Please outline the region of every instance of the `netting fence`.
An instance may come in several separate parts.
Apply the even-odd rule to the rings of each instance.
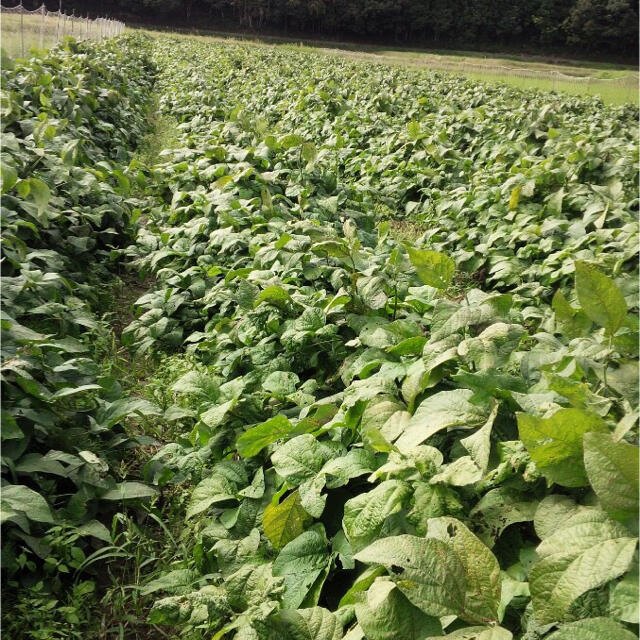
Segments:
[[[58,10],[50,12],[44,3],[38,9],[30,10],[21,4],[11,7],[0,6],[0,30],[1,40],[0,44],[7,54],[13,57],[23,57],[30,52],[31,48],[47,49],[68,36],[79,39],[89,39],[100,40],[117,36],[126,29],[123,22],[104,17],[92,18],[65,13],[60,3]]]

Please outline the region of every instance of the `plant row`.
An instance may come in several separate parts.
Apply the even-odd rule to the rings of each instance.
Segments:
[[[142,273],[152,273],[157,284],[137,302],[139,314],[123,334],[136,352],[183,352],[188,371],[174,380],[163,416],[178,436],[159,450],[143,468],[144,478],[184,508],[182,539],[189,547],[142,590],[155,600],[148,620],[179,630],[186,637],[280,638],[398,640],[438,637],[495,639],[632,638],[638,622],[636,565],[638,501],[637,364],[638,348],[636,115],[627,108],[605,108],[601,102],[480,85],[454,78],[272,49],[159,39],[153,46],[161,108],[178,121],[178,143],[154,169],[153,204],[129,254]],[[386,218],[404,214],[427,230],[421,237],[402,242]]]

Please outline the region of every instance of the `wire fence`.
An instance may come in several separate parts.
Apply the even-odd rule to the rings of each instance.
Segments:
[[[38,9],[30,10],[20,4],[11,8],[0,5],[0,21],[1,45],[7,54],[13,57],[24,57],[32,48],[47,49],[69,36],[78,40],[87,39],[102,40],[121,34],[125,29],[125,23],[115,20],[101,17],[92,19],[87,16],[83,17],[64,13],[60,8],[56,11],[48,11],[44,2]]]

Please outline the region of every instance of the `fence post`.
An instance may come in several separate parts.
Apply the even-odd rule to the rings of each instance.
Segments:
[[[24,30],[23,9],[22,2],[19,6],[20,10],[20,15],[21,37],[21,56],[24,57]]]
[[[44,38],[45,20],[46,8],[44,2],[41,7],[41,18],[40,41],[40,49],[44,49]]]

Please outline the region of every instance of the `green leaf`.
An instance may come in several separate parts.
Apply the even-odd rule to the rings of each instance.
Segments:
[[[301,154],[302,158],[307,164],[312,163],[316,160],[317,156],[317,150],[313,143],[309,142],[304,142],[301,147]]]
[[[416,249],[408,245],[406,248],[410,258],[411,262],[416,269],[418,275],[424,284],[440,289],[446,289],[450,284],[453,278],[455,271],[455,262],[448,256],[436,251]]]
[[[503,532],[509,526],[516,523],[533,521],[539,502],[528,499],[517,491],[506,487],[499,487],[486,493],[469,513],[470,518],[484,534],[480,536],[489,546],[493,546],[494,542]],[[476,524],[480,519],[481,523]]]
[[[225,503],[231,501],[236,501],[236,495],[240,486],[245,486],[247,482],[246,477],[239,482],[232,476],[214,470],[213,474],[200,482],[193,491],[186,510],[186,518],[188,519],[204,511],[215,504]]]
[[[102,500],[111,500],[115,501],[135,499],[140,499],[153,497],[157,495],[157,489],[148,485],[139,482],[128,481],[120,483],[114,488],[104,493],[101,497]]]
[[[279,143],[282,148],[287,149],[293,148],[299,146],[303,143],[303,139],[301,136],[294,134],[288,134],[279,139]]]
[[[458,389],[450,391],[443,391],[430,396],[421,403],[402,434],[395,444],[402,451],[412,449],[443,429],[462,428],[469,429],[478,426],[486,421],[489,414],[488,406],[474,404],[470,401],[474,394],[470,389]]]
[[[569,624],[563,625],[556,631],[546,638],[550,640],[637,640],[637,636],[619,623],[609,618],[600,617],[598,618],[589,618],[577,621]]]
[[[361,494],[347,501],[344,506],[343,527],[349,541],[355,551],[362,549],[379,535],[386,518],[400,509],[403,501],[410,493],[410,489],[407,484],[398,480],[388,480],[381,483],[369,492]]]
[[[314,586],[317,580],[321,578],[331,561],[331,557],[327,553],[328,542],[322,525],[315,525],[313,528],[303,533],[287,544],[280,552],[273,565],[273,576],[284,577],[285,591],[282,600],[283,607],[289,609],[296,609],[301,605]]]
[[[469,305],[464,305],[460,307],[439,326],[431,335],[430,342],[425,347],[425,352],[429,348],[429,344],[436,343],[461,330],[473,326],[494,322],[506,316],[512,304],[512,297],[509,293],[497,296],[493,296],[489,299],[481,304]]]
[[[4,194],[11,190],[16,183],[18,178],[17,171],[14,166],[0,159],[0,192]]]
[[[257,308],[260,304],[265,303],[271,304],[278,307],[281,307],[291,300],[290,295],[281,287],[277,285],[271,285],[262,290],[255,300],[254,305]]]
[[[177,596],[173,596],[154,601],[148,620],[152,624],[159,624],[175,626],[189,624],[197,625],[206,623],[214,628],[221,625],[231,613],[224,590],[214,585],[207,585],[199,590]]]
[[[91,536],[110,544],[112,543],[112,539],[110,531],[100,522],[96,520],[92,520],[77,527],[76,532],[82,536]]]
[[[581,307],[590,319],[604,328],[609,335],[613,335],[624,323],[627,312],[627,308],[624,297],[612,279],[602,273],[598,269],[583,261],[575,261],[575,283],[576,291]]]
[[[552,214],[559,215],[562,213],[562,205],[565,194],[564,188],[560,188],[559,190],[550,195],[547,201],[547,211]]]
[[[535,549],[540,560],[532,566],[529,574],[531,594],[536,619],[543,624],[562,620],[573,602],[584,593],[609,582],[627,571],[632,560],[637,546],[637,538],[632,537],[626,529],[597,509],[589,508],[582,511],[562,524]]]
[[[459,615],[468,622],[474,623],[498,621],[498,607],[500,602],[501,584],[500,568],[497,560],[489,548],[462,523],[457,519],[449,517],[441,517],[428,520],[427,537],[442,540],[455,552],[463,567],[465,575],[465,587],[464,606]]]
[[[210,408],[204,412],[199,416],[200,420],[210,428],[215,428],[219,426],[224,422],[229,411],[235,406],[236,402],[235,400],[230,400],[222,404]]]
[[[599,499],[602,506],[611,516],[617,519],[637,521],[639,511],[639,493],[640,489],[639,474],[639,468],[640,460],[638,447],[624,442],[614,442],[610,434],[606,433],[585,433],[584,438],[584,464],[589,481]]]
[[[23,485],[4,485],[1,489],[0,497],[2,504],[2,508],[0,516],[0,522],[4,522],[10,519],[10,511],[21,512],[25,514],[29,520],[38,522],[51,523],[55,522],[52,512],[47,502],[43,496],[29,488]]]
[[[284,640],[339,640],[343,637],[341,624],[336,616],[325,608],[319,607],[313,607],[295,610],[284,609],[278,613],[278,625],[285,633]]]
[[[274,371],[265,378],[262,385],[265,390],[277,396],[285,396],[294,393],[299,382],[299,378],[295,373],[287,371]]]
[[[294,428],[290,421],[283,414],[278,414],[272,418],[256,426],[249,429],[240,436],[235,445],[240,456],[247,458],[257,455],[264,447],[294,432]]]
[[[568,487],[580,487],[588,484],[583,459],[583,437],[585,433],[592,431],[604,432],[608,429],[598,415],[577,409],[560,409],[549,418],[542,418],[522,413],[517,414],[519,434],[533,461],[546,478],[551,482]]]
[[[170,593],[174,593],[182,591],[190,591],[194,584],[199,580],[200,576],[199,572],[188,569],[176,569],[165,574],[147,583],[140,591],[140,595],[148,595],[160,591],[166,591]]]
[[[287,481],[290,486],[296,486],[309,479],[313,478],[321,469],[326,462],[332,458],[339,457],[341,451],[318,441],[310,434],[303,434],[288,441],[279,447],[273,454],[271,458],[276,472]]]
[[[611,615],[617,619],[637,625],[640,621],[640,596],[638,566],[627,574],[611,589],[610,596],[610,605]]]
[[[411,139],[416,140],[419,138],[421,131],[419,123],[413,120],[407,123],[407,131]]]
[[[360,448],[354,448],[349,450],[345,456],[338,457],[328,461],[322,468],[320,473],[327,476],[326,486],[331,489],[342,486],[348,483],[350,479],[371,473],[377,466],[375,455],[366,449]]]
[[[356,560],[369,564],[379,564],[385,566],[390,572],[390,577],[409,600],[413,604],[425,613],[432,616],[459,615],[463,612],[466,587],[466,580],[464,568],[460,559],[447,543],[434,538],[427,539],[408,535],[402,535],[379,539],[355,555]]]
[[[46,207],[50,199],[50,191],[48,185],[43,181],[37,178],[28,178],[30,189],[30,194],[34,201],[39,212],[42,213]]]
[[[413,605],[391,580],[378,578],[367,591],[366,601],[356,604],[355,609],[357,619],[366,636],[367,640],[421,640],[430,635],[441,635],[442,629],[440,622],[436,617],[429,616]]]
[[[262,518],[264,532],[275,549],[280,549],[299,536],[313,520],[301,505],[299,491],[294,491],[278,505],[269,504],[265,509]]]
[[[583,310],[573,308],[569,303],[563,293],[559,288],[554,295],[552,301],[552,306],[556,319],[563,331],[567,333],[569,337],[575,337],[583,335],[592,326],[591,321],[587,315]]]
[[[512,640],[513,636],[511,632],[503,627],[494,626],[488,627],[484,626],[475,626],[473,627],[467,627],[459,629],[443,636],[425,638],[425,640]]]

